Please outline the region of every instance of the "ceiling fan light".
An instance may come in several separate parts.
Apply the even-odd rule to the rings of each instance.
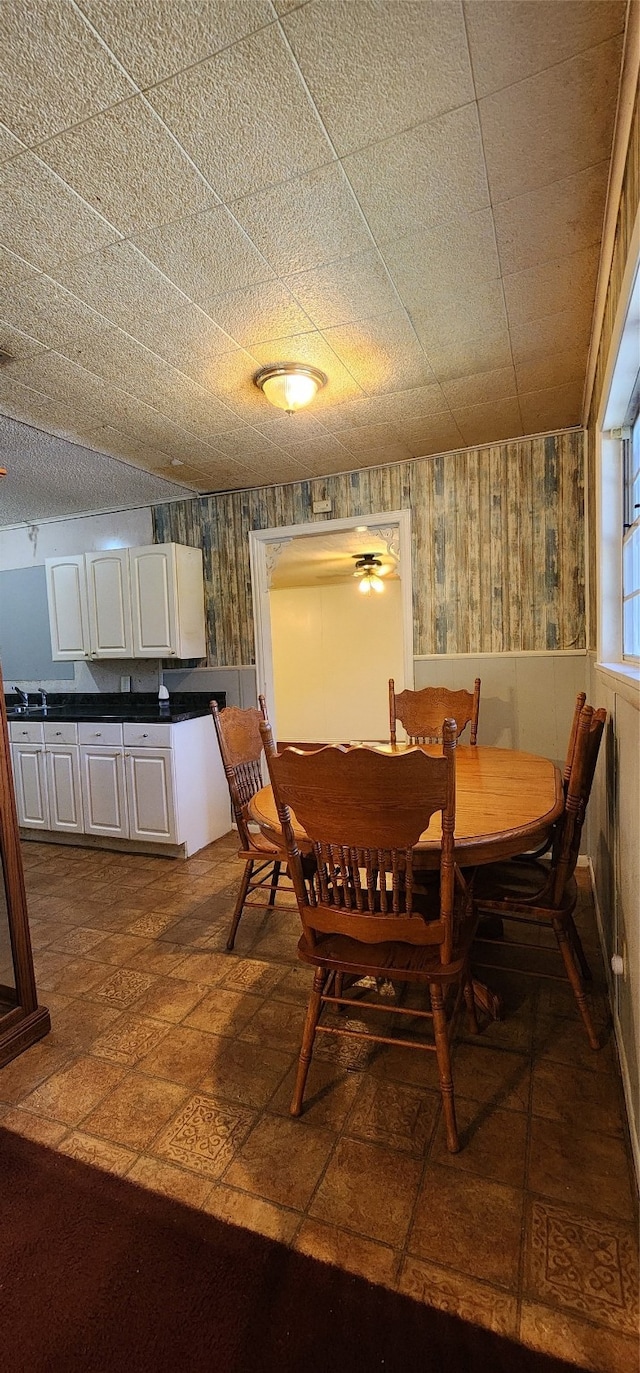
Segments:
[[[254,378],[255,384],[273,405],[289,413],[293,413],[309,404],[327,381],[326,375],[317,369],[303,364],[289,363],[269,365],[260,370]]]
[[[369,585],[376,592],[381,594],[384,590],[384,583],[377,575],[371,575],[368,579]]]
[[[362,594],[367,595],[371,592],[370,578],[365,574],[360,580],[358,589]]]

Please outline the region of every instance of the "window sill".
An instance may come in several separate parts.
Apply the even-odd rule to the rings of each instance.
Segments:
[[[640,667],[631,664],[615,662],[611,663],[597,661],[594,669],[631,704],[640,710]]]

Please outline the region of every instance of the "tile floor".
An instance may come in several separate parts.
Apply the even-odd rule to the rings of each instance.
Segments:
[[[223,952],[239,869],[232,834],[185,862],[31,843],[23,846],[40,999],[52,1010],[52,1034],[0,1071],[0,1119],[6,1127],[268,1236],[603,1373],[638,1370],[638,1259],[635,1199],[618,1068],[601,991],[593,997],[605,1047],[591,1054],[566,987],[497,970],[483,975],[504,996],[506,1015],[471,1042],[462,1027],[453,1065],[464,1148],[455,1158],[445,1151],[434,1055],[320,1036],[301,1120],[290,1120],[288,1106],[311,972],[297,961],[298,916],[290,909],[246,911],[233,956]],[[602,970],[586,874],[581,871],[580,927],[601,988]],[[548,958],[532,945],[530,960]],[[492,962],[509,956],[496,947]]]

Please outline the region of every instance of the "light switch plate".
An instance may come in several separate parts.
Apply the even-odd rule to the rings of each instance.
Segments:
[[[313,514],[330,513],[332,508],[332,501],[329,499],[314,501],[313,504]]]
[[[131,692],[131,675],[121,675],[120,680],[120,689],[121,693]]]

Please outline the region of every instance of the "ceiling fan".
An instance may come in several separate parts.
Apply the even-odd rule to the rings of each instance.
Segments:
[[[351,556],[355,559],[355,567],[354,576],[360,578],[359,591],[364,594],[369,594],[372,590],[378,593],[384,592],[384,584],[381,578],[385,576],[389,570],[382,562],[379,556],[373,553],[366,553]]]

